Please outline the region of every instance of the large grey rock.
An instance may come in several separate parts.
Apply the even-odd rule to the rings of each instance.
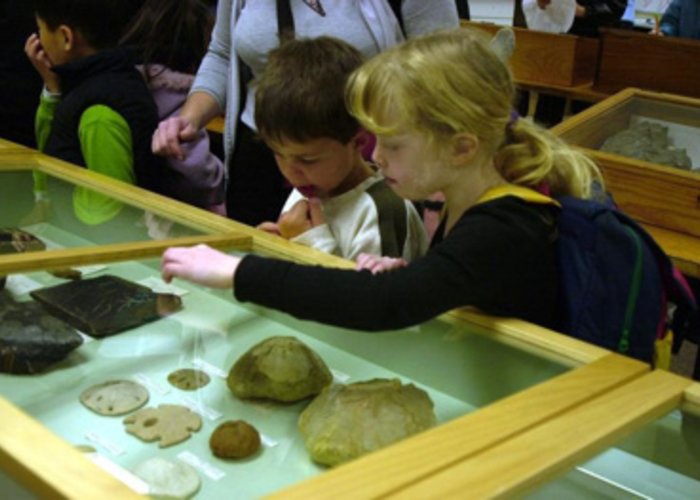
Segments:
[[[0,372],[20,374],[28,374],[41,372],[49,366],[63,359],[73,350],[82,344],[82,338],[71,326],[47,313],[40,305],[34,302],[16,302],[4,294],[0,292]]]

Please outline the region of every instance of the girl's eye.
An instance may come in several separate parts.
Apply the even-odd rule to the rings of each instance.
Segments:
[[[308,165],[311,165],[317,162],[317,159],[315,158],[303,158],[305,157],[299,158],[299,160],[302,164]]]
[[[378,138],[377,142],[377,146],[378,145],[387,150],[392,151],[396,151],[401,148],[400,147],[400,142],[395,140]]]

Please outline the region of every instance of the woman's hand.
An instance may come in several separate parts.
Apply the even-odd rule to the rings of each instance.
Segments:
[[[408,262],[401,258],[395,258],[378,256],[370,254],[363,253],[358,256],[356,264],[356,270],[369,270],[372,274],[376,274],[397,269],[408,265]]]
[[[25,52],[30,61],[42,78],[46,88],[49,92],[56,93],[60,92],[59,77],[52,70],[53,64],[44,50],[42,46],[38,35],[35,33],[29,36],[25,44]]]
[[[181,143],[191,141],[197,138],[198,131],[189,120],[181,116],[177,116],[166,119],[160,122],[152,137],[152,149],[153,153],[161,156],[172,157],[176,158],[181,161],[185,159],[185,153],[181,146]]]
[[[201,244],[193,247],[171,247],[164,252],[161,264],[161,272],[164,281],[169,283],[174,278],[179,278],[208,287],[225,289],[233,287],[233,279],[241,258],[225,254],[206,245]]]

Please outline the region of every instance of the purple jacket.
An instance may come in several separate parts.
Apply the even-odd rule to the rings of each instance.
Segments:
[[[167,186],[167,190],[174,198],[192,205],[211,210],[216,205],[222,204],[225,199],[225,169],[222,161],[210,151],[209,137],[206,130],[200,130],[196,139],[182,145],[186,155],[183,161],[168,157],[167,162],[175,175],[164,181],[173,185]],[[148,85],[158,109],[159,119],[162,120],[178,114],[186,99],[195,76],[177,72],[159,65],[150,65],[149,70],[151,77]],[[143,68],[139,68],[143,73]]]

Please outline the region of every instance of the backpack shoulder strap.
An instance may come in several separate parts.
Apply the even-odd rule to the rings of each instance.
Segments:
[[[389,5],[391,8],[399,24],[402,33],[406,36],[402,10],[401,8],[402,4],[402,0],[387,0]]]
[[[278,33],[280,41],[295,39],[295,27],[290,2],[289,0],[277,0],[276,4],[277,14]]]
[[[507,196],[514,196],[530,203],[541,204],[548,204],[556,206],[561,206],[558,202],[552,198],[532,189],[512,184],[506,184],[497,186],[488,190],[478,199],[477,204],[487,202],[499,198]]]

